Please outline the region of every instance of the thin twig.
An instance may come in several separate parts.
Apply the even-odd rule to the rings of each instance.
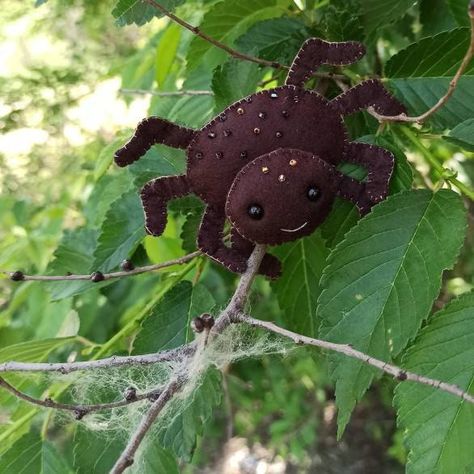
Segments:
[[[133,464],[135,454],[147,433],[150,429],[158,416],[166,405],[176,393],[180,390],[183,385],[183,380],[177,379],[170,382],[166,388],[161,393],[159,397],[152,405],[140,423],[137,429],[130,439],[126,447],[118,459],[109,474],[120,474]]]
[[[187,365],[188,369],[192,366],[194,358],[203,350],[211,336],[215,337],[232,322],[233,318],[239,314],[244,308],[250,292],[251,285],[258,271],[262,259],[265,254],[266,247],[262,245],[257,245],[254,249],[248,261],[247,269],[240,279],[234,295],[229,303],[217,320],[210,333],[203,334],[204,338],[197,339],[196,347],[197,351],[194,357],[189,357]],[[146,435],[164,407],[172,398],[176,393],[180,391],[188,379],[188,374],[181,374],[176,378],[164,389],[159,398],[151,407],[142,420],[136,431],[132,436],[113,468],[110,474],[121,474],[126,469],[133,464],[135,454]],[[202,344],[198,347],[199,342]]]
[[[204,40],[223,50],[233,57],[262,65],[267,67],[271,67],[277,69],[284,69],[288,71],[289,67],[278,62],[265,60],[257,57],[240,52],[220,42],[214,38],[201,31],[198,27],[193,26],[175,15],[164,7],[161,4],[154,0],[143,0],[147,3],[157,9],[163,14],[178,24],[187,29]]]
[[[185,264],[193,259],[202,255],[202,252],[198,250],[182,257],[161,263],[143,266],[134,268],[128,271],[119,271],[108,273],[101,273],[100,279],[95,281],[101,281],[136,275],[148,272],[151,272],[175,265]],[[97,272],[91,274],[52,275],[26,275],[22,273],[18,280],[19,281],[62,281],[85,280],[91,280]],[[16,272],[0,271],[0,274],[7,275],[14,280]]]
[[[457,386],[416,374],[375,358],[355,349],[351,345],[334,343],[301,335],[280,327],[271,322],[263,321],[241,313],[234,318],[234,322],[245,323],[275,333],[292,340],[297,344],[314,346],[343,354],[354,359],[358,359],[367,364],[377,368],[390,375],[400,381],[410,380],[422,384],[447,392],[460,398],[470,403],[474,403],[474,396],[468,393]]]
[[[204,90],[189,90],[167,91],[159,91],[144,89],[128,89],[124,88],[119,90],[119,92],[125,94],[148,95],[159,96],[163,97],[186,96],[211,96],[215,94],[212,91]]]
[[[196,345],[193,341],[192,343],[159,353],[142,355],[128,356],[115,356],[93,361],[83,361],[67,363],[32,363],[11,361],[0,364],[0,373],[29,372],[58,372],[62,374],[67,374],[78,371],[120,367],[134,365],[134,366],[149,365],[170,361],[178,361],[194,353],[196,349]]]
[[[233,317],[237,315],[244,310],[249,294],[252,283],[258,271],[261,262],[266,252],[266,245],[256,245],[251,255],[248,260],[247,269],[242,275],[238,285],[231,300],[225,309],[221,313],[217,319],[211,331],[211,337],[214,337],[225,329],[232,321]]]
[[[101,411],[123,407],[140,401],[155,399],[161,393],[161,389],[156,389],[140,394],[136,394],[128,399],[125,398],[121,400],[113,402],[98,404],[68,404],[56,402],[49,398],[43,399],[45,400],[35,398],[20,391],[0,376],[0,386],[14,395],[18,398],[37,406],[65,411],[70,411],[76,414],[76,418],[80,419],[92,412]]]
[[[427,111],[419,116],[411,117],[404,114],[393,116],[387,116],[379,114],[371,106],[368,110],[371,115],[381,122],[395,122],[422,123],[430,117],[446,104],[455,91],[458,83],[463,74],[469,65],[474,55],[474,8],[469,8],[469,13],[471,28],[471,37],[469,47],[455,75],[449,84],[448,89],[445,95],[439,99],[437,103]]]

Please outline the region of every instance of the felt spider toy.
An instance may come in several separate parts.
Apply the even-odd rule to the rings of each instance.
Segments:
[[[245,271],[248,258],[255,244],[276,245],[311,234],[325,220],[337,195],[354,202],[362,215],[367,213],[371,207],[386,197],[394,163],[393,155],[383,148],[349,141],[342,117],[371,106],[380,114],[395,115],[405,112],[405,108],[376,80],[365,81],[329,101],[315,91],[304,89],[304,84],[321,64],[347,65],[358,61],[365,53],[365,47],[357,42],[331,43],[312,37],[304,43],[293,61],[284,86],[258,92],[233,104],[199,130],[182,127],[158,117],[149,117],[139,124],[133,137],[114,155],[118,166],[125,166],[139,159],[155,142],[187,150],[187,171],[185,175],[161,177],[148,182],[141,192],[148,233],[158,237],[164,230],[167,219],[167,201],[193,192],[207,204],[198,235],[197,245],[206,254],[232,271],[240,273]],[[337,165],[343,162],[355,163],[367,169],[367,178],[363,183],[350,178],[338,171]],[[280,263],[276,257],[265,254],[259,272],[275,279],[281,272]],[[231,247],[226,246],[222,239],[226,218],[231,223]]]

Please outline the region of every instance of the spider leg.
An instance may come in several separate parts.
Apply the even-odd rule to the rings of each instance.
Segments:
[[[259,269],[259,273],[273,279],[278,278],[281,274],[281,264],[278,258],[268,253],[266,253],[263,258]],[[243,255],[248,259],[253,251],[255,244],[240,235],[235,228],[232,228],[231,233],[231,248],[234,249]]]
[[[161,235],[165,228],[167,220],[167,204],[170,199],[181,197],[190,193],[189,185],[184,175],[161,177],[150,181],[141,189],[141,198],[145,214],[145,227],[147,232],[152,235],[157,236]]]
[[[246,255],[235,249],[230,248],[225,245],[223,241],[223,230],[226,218],[224,209],[216,206],[208,205],[203,217],[198,234],[197,244],[200,250],[214,260],[223,265],[231,271],[237,273],[243,273],[247,267],[247,260]]]
[[[351,64],[359,60],[365,53],[365,48],[363,44],[358,42],[344,42],[334,43],[325,41],[318,38],[310,38],[304,42],[294,59],[289,71],[286,81],[287,85],[303,86],[304,84],[319,67],[323,64],[338,66]]]
[[[385,199],[388,193],[390,178],[392,174],[394,165],[394,156],[388,151],[380,147],[362,143],[353,142],[348,144],[345,154],[344,160],[353,163],[358,164],[367,169],[367,178],[365,183],[358,183],[364,186],[363,192],[358,195],[355,202],[362,214],[368,212],[372,206]]]
[[[189,144],[193,138],[196,132],[195,130],[183,127],[158,117],[148,117],[139,123],[132,138],[121,148],[114,154],[115,162],[121,167],[126,166],[138,160],[154,144],[159,143],[167,145],[174,148],[180,148],[185,149]]]
[[[333,99],[331,103],[341,115],[348,115],[358,111],[372,107],[380,114],[385,115],[398,115],[402,113],[406,113],[405,107],[384,87],[380,81],[376,80],[367,80],[355,86]]]

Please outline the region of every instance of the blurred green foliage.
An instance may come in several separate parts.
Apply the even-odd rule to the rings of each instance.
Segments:
[[[143,115],[153,114],[197,128],[234,101],[257,90],[283,84],[284,73],[235,59],[163,17],[152,5],[134,0],[78,0],[19,2],[4,0],[0,13],[0,49],[6,59],[0,67],[0,270],[58,274],[115,270],[126,257],[138,265],[161,262],[192,252],[203,206],[195,197],[172,202],[168,228],[158,240],[145,235],[138,190],[150,178],[183,172],[185,152],[157,145],[127,170],[112,166],[113,154]],[[474,182],[474,63],[467,71],[450,103],[421,127],[392,124],[381,128],[365,111],[346,121],[352,139],[382,145],[396,154],[396,169],[391,185],[391,197],[360,222],[353,206],[339,201],[329,218],[314,235],[274,250],[284,263],[283,278],[273,283],[258,279],[250,303],[253,315],[310,335],[353,344],[368,353],[472,390],[474,375],[472,359],[474,303],[469,293],[438,314],[431,312],[474,287],[472,204],[450,189],[449,177],[455,175],[468,188]],[[228,426],[251,446],[265,446],[267,461],[277,454],[286,461],[288,472],[350,472],[399,472],[407,459],[409,472],[463,472],[473,466],[474,410],[463,402],[423,387],[397,389],[398,429],[391,406],[395,383],[384,378],[371,388],[375,372],[339,356],[326,357],[300,349],[287,357],[271,356],[235,363],[221,376],[210,372],[187,409],[147,449],[140,470],[149,472],[191,472],[221,463]],[[289,65],[304,39],[315,35],[332,41],[357,40],[366,42],[368,53],[363,61],[342,71],[351,85],[378,74],[414,115],[429,109],[445,91],[467,47],[469,33],[465,0],[168,0],[160,3],[218,40],[248,54]],[[101,283],[83,282],[21,283],[0,279],[0,361],[89,360],[109,355],[158,351],[190,340],[189,319],[205,311],[218,311],[233,293],[236,277],[207,259],[203,258],[157,273]],[[40,410],[1,392],[0,397],[0,472],[108,472],[123,445],[124,439],[101,436],[69,418],[57,420],[47,410]],[[8,375],[8,381],[34,396],[67,399],[68,382]],[[340,92],[330,80],[308,83],[334,97]],[[160,96],[160,92],[209,91],[206,95]],[[340,444],[336,444],[336,405],[339,410],[339,435],[353,417]],[[444,345],[427,366],[433,346]],[[424,442],[436,432],[436,442],[426,447]],[[466,228],[465,207],[472,223]]]

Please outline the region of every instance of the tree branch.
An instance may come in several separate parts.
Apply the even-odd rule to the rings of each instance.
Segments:
[[[90,274],[53,275],[26,275],[19,271],[12,272],[4,271],[0,271],[0,274],[8,275],[13,281],[64,281],[87,280],[91,280],[97,282],[124,277],[132,276],[158,270],[175,265],[181,265],[186,263],[197,257],[201,256],[202,252],[198,250],[182,257],[157,264],[148,265],[140,267],[132,268],[129,270],[118,271],[109,273],[94,272]]]
[[[201,31],[198,27],[193,26],[175,15],[164,7],[161,4],[154,0],[144,0],[144,1],[158,10],[173,21],[192,32],[193,34],[212,44],[216,47],[223,50],[230,55],[235,58],[259,64],[267,67],[271,67],[277,69],[282,69],[289,70],[288,66],[283,65],[278,62],[265,60],[257,57],[240,52],[220,42],[214,38]]]
[[[133,464],[135,454],[154,422],[165,406],[181,389],[188,380],[188,374],[180,374],[177,378],[171,381],[151,407],[144,417],[111,471],[111,474],[120,474]],[[247,269],[240,279],[234,295],[215,323],[210,333],[204,333],[202,339],[196,339],[197,343],[201,343],[201,347],[205,346],[212,336],[217,337],[222,330],[230,324],[235,317],[243,310],[248,298],[252,283],[258,271],[262,259],[265,254],[266,247],[262,245],[257,245],[254,249],[248,261]],[[189,357],[188,367],[192,366],[193,357]]]
[[[233,318],[243,311],[248,298],[252,283],[258,271],[261,262],[266,251],[266,246],[262,245],[256,245],[251,255],[248,260],[248,264],[246,272],[241,277],[238,285],[231,300],[225,309],[221,313],[217,319],[211,331],[210,337],[214,337],[223,331],[228,325],[232,323]]]
[[[355,349],[350,344],[339,344],[304,336],[285,329],[278,326],[271,322],[259,320],[242,313],[233,317],[233,322],[243,323],[272,332],[292,340],[297,344],[314,346],[343,354],[349,357],[360,360],[365,363],[379,369],[400,381],[410,380],[422,384],[441,390],[456,396],[470,403],[474,403],[474,396],[461,389],[460,387],[410,372],[396,366],[372,357],[362,352]]]
[[[37,406],[65,411],[72,411],[75,415],[76,419],[81,419],[86,415],[92,412],[100,411],[123,407],[141,401],[155,399],[161,393],[161,389],[156,389],[140,394],[134,394],[131,396],[122,400],[107,403],[86,405],[88,404],[68,404],[56,402],[49,398],[43,399],[45,400],[35,398],[20,391],[0,376],[0,386],[18,398]]]
[[[182,388],[184,381],[179,379],[175,379],[169,383],[167,387],[162,392],[157,400],[152,405],[140,423],[137,429],[130,439],[126,447],[110,472],[110,474],[120,474],[133,464],[135,455],[144,438],[158,416],[166,405],[172,398]]]
[[[192,343],[159,353],[133,356],[114,356],[94,361],[83,361],[67,363],[31,363],[10,361],[0,364],[0,373],[27,372],[58,372],[62,374],[66,374],[78,371],[120,367],[133,365],[137,366],[144,365],[150,365],[170,361],[177,361],[193,354],[196,349],[196,345],[193,341]]]
[[[439,99],[437,103],[426,112],[418,116],[410,117],[405,114],[402,114],[394,116],[385,116],[377,113],[373,107],[368,108],[369,113],[381,122],[389,122],[422,123],[445,105],[454,93],[458,83],[463,74],[469,65],[474,55],[474,8],[471,4],[468,11],[470,19],[471,29],[471,37],[468,49],[454,77],[450,82],[448,89],[445,95]]]

